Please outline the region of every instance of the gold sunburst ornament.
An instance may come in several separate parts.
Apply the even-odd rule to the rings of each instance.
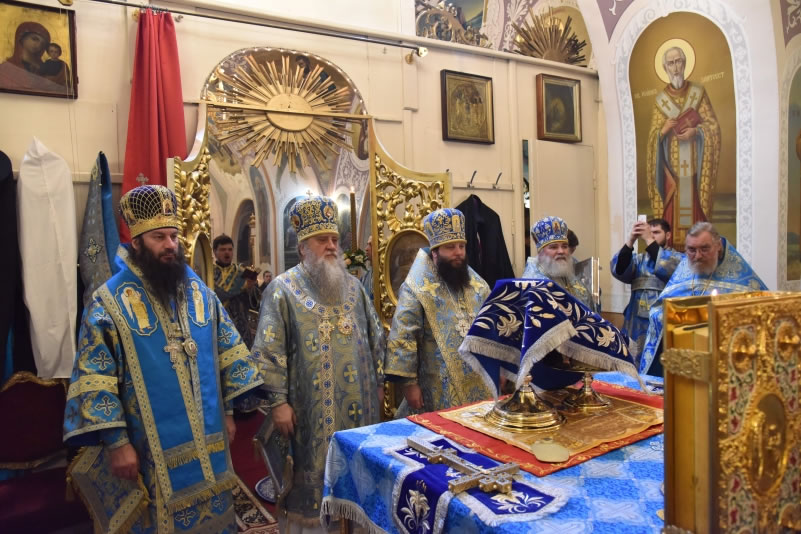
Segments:
[[[217,84],[209,84],[205,102],[213,109],[218,141],[225,144],[244,140],[239,152],[254,151],[252,166],[258,166],[271,154],[273,165],[280,165],[286,157],[291,172],[296,172],[299,161],[301,168],[309,165],[309,154],[321,168],[328,168],[327,156],[335,156],[338,152],[337,148],[351,148],[346,139],[351,135],[350,122],[369,118],[367,114],[349,113],[354,105],[354,92],[349,82],[331,66],[316,60],[314,56],[303,55],[289,51],[270,50],[271,54],[261,61],[253,55],[244,56],[243,61],[219,66],[215,72]]]
[[[522,55],[570,64],[577,64],[585,61],[585,56],[581,53],[586,44],[584,40],[579,41],[575,32],[571,30],[572,17],[568,16],[564,22],[554,15],[552,8],[538,15],[534,14],[533,8],[529,8],[528,16],[523,20],[522,26],[512,23],[517,33],[514,41],[517,48],[515,52]]]

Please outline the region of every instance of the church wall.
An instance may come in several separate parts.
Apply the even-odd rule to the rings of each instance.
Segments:
[[[598,131],[598,84],[594,71],[534,60],[473,52],[470,48],[438,43],[428,44],[429,54],[408,64],[403,59],[408,50],[295,32],[186,17],[176,27],[180,56],[188,147],[195,136],[197,103],[203,81],[217,62],[237,49],[259,45],[292,48],[318,54],[338,65],[349,75],[364,96],[368,111],[376,117],[378,136],[389,153],[402,164],[420,171],[451,171],[454,182],[453,200],[456,205],[474,191],[500,215],[508,248],[517,273],[521,272],[525,261],[522,192],[522,138],[530,141],[533,216],[554,213],[555,207],[574,203],[563,212],[582,236],[581,257],[596,253],[595,244],[604,226],[594,224],[598,199],[592,186],[599,177],[596,147]],[[115,183],[121,180],[127,125],[136,26],[129,9],[77,0],[73,8],[76,12],[79,88],[78,101],[7,94],[0,95],[0,113],[13,128],[0,130],[0,148],[9,155],[16,169],[33,135],[64,158],[74,173],[78,226],[82,222],[88,177],[98,150],[106,152]],[[439,72],[442,68],[493,77],[496,144],[486,145],[442,141]],[[581,79],[583,141],[576,145],[536,141],[535,74],[543,72]],[[295,17],[326,18],[328,26],[338,23],[361,24],[375,31],[414,34],[412,1],[380,2],[384,8],[366,7],[354,0],[339,0],[322,3],[308,0],[295,3],[282,14]],[[471,191],[464,187],[475,169],[476,183],[487,187]],[[498,191],[489,187],[502,172]],[[186,2],[174,3],[177,9],[190,9]],[[359,10],[359,16],[349,17],[347,13]],[[40,4],[59,6],[55,0]]]
[[[608,206],[611,223],[609,248],[601,253],[611,255],[621,246],[637,216],[636,163],[637,159],[629,79],[629,60],[637,39],[650,24],[672,12],[687,11],[702,15],[715,23],[725,36],[732,55],[735,92],[737,149],[737,247],[768,286],[775,289],[778,283],[776,259],[778,255],[778,209],[779,176],[777,132],[779,128],[778,81],[776,66],[776,46],[772,35],[773,21],[768,1],[734,0],[642,0],[607,2],[579,0],[579,5],[586,21],[599,71],[600,93],[604,108],[608,149]],[[621,311],[628,301],[628,287],[614,281],[605,293],[604,304],[606,310]]]

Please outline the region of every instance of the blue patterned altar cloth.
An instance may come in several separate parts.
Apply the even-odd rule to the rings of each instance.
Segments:
[[[484,534],[497,533],[622,534],[659,533],[665,524],[655,513],[665,506],[661,487],[664,474],[664,439],[660,434],[542,478],[523,472],[525,478],[547,492],[549,487],[563,488],[570,493],[568,502],[557,513],[529,523],[508,523],[495,527],[485,526],[457,495],[451,500],[444,526],[444,533]],[[389,422],[335,433],[330,444],[326,468],[323,509],[336,512],[333,518],[346,517],[366,526],[373,532],[398,533],[392,518],[392,491],[396,479],[406,465],[384,453],[385,448],[403,446],[410,435],[432,440],[437,434],[405,419]],[[595,376],[599,380],[637,388],[637,380],[619,373],[603,373]],[[643,376],[650,381],[662,380]]]

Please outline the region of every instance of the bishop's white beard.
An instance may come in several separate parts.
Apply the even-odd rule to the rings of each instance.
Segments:
[[[558,260],[544,254],[540,254],[538,258],[538,264],[541,271],[547,276],[552,279],[557,278],[564,278],[572,281],[575,277],[573,264],[570,256],[563,259]]]
[[[345,263],[339,250],[335,259],[318,256],[308,247],[303,247],[303,265],[309,274],[313,282],[319,291],[321,300],[328,304],[334,304],[341,303],[343,299],[345,283],[347,272]]]
[[[685,81],[684,74],[680,73],[675,75],[669,75],[671,86],[675,89],[681,89],[683,86]]]

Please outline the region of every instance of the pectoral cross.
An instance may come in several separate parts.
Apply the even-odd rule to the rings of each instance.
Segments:
[[[140,185],[141,186],[146,184],[149,180],[149,178],[145,176],[144,175],[143,173],[139,173],[139,174],[136,179],[136,180]]]
[[[320,334],[320,338],[322,343],[326,343],[330,342],[331,336],[331,332],[333,331],[334,327],[329,320],[328,317],[324,317],[322,322],[318,326],[318,330]]]
[[[469,330],[470,325],[466,320],[462,318],[457,323],[457,329],[462,337],[465,338]]]
[[[176,339],[172,337],[168,339],[168,344],[164,348],[165,352],[169,353],[172,364],[173,369],[176,369],[179,361],[179,356],[183,351],[183,344]]]
[[[496,491],[503,493],[510,493],[512,485],[512,476],[519,472],[519,465],[512,463],[499,465],[488,469],[477,466],[461,458],[453,451],[434,446],[427,442],[411,437],[407,437],[407,445],[427,457],[428,461],[433,464],[443,463],[465,475],[449,482],[448,490],[455,494],[477,486],[486,493]]]

